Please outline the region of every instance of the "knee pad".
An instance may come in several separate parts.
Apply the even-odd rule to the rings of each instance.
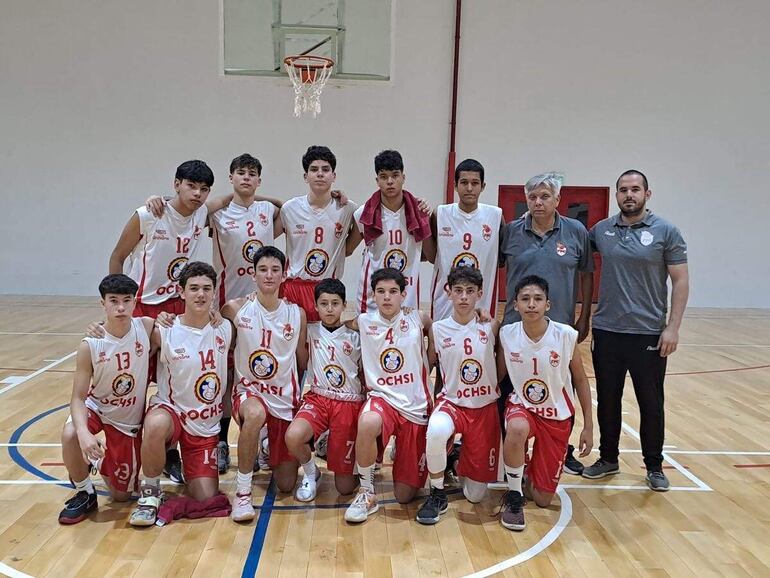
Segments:
[[[442,471],[446,468],[447,456],[447,444],[454,432],[454,424],[450,416],[443,412],[435,412],[430,418],[426,434],[426,456],[428,463],[428,468],[430,472],[437,472]]]

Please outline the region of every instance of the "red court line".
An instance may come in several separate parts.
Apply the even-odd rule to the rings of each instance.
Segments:
[[[733,467],[738,468],[770,468],[770,464],[734,464]]]
[[[770,364],[766,365],[726,369],[710,370],[686,372],[678,372],[666,373],[666,376],[672,376],[693,375],[706,374],[730,372],[745,371],[753,370],[764,369],[770,368]],[[595,375],[588,375],[589,378],[595,379]]]
[[[66,464],[59,462],[44,462],[39,465],[43,466],[63,466]]]

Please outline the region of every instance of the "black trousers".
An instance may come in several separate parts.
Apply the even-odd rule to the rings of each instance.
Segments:
[[[592,356],[595,373],[598,405],[597,416],[600,432],[600,455],[603,460],[614,463],[618,461],[622,414],[622,398],[626,373],[630,374],[640,412],[640,434],[642,451],[646,468],[651,471],[661,471],[665,427],[664,422],[664,382],[667,358],[660,356],[657,347],[659,335],[625,334],[593,329]]]

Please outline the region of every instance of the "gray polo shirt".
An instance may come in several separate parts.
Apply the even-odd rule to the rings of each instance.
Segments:
[[[507,268],[506,294],[507,298],[503,325],[518,321],[522,318],[514,309],[514,288],[520,279],[528,275],[537,275],[546,279],[549,285],[549,296],[551,308],[547,315],[552,320],[570,325],[574,324],[577,288],[576,283],[577,272],[590,272],[594,270],[592,254],[587,231],[581,222],[575,219],[564,217],[557,213],[553,229],[541,237],[533,231],[531,215],[508,223],[503,230],[500,254]]]
[[[671,223],[647,211],[643,220],[630,226],[622,223],[619,213],[596,224],[589,233],[592,246],[602,257],[598,307],[593,319],[593,327],[611,332],[654,335],[660,334],[665,327],[667,319],[668,291],[667,287],[668,265],[687,263],[687,246],[679,230]]]

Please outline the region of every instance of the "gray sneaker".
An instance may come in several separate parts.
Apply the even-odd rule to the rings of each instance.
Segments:
[[[608,462],[602,459],[598,459],[593,465],[585,468],[582,472],[582,477],[590,479],[599,479],[611,475],[618,474],[620,471],[618,462]]]
[[[670,490],[670,482],[662,471],[648,471],[646,477],[646,481],[650,489],[654,491],[663,492]]]
[[[505,528],[516,531],[520,531],[524,530],[526,526],[523,508],[526,500],[518,491],[509,490],[503,495],[501,503],[501,523]]]
[[[225,474],[229,467],[231,462],[230,457],[229,446],[226,441],[219,441],[217,445],[217,460],[218,470],[219,474]]]

